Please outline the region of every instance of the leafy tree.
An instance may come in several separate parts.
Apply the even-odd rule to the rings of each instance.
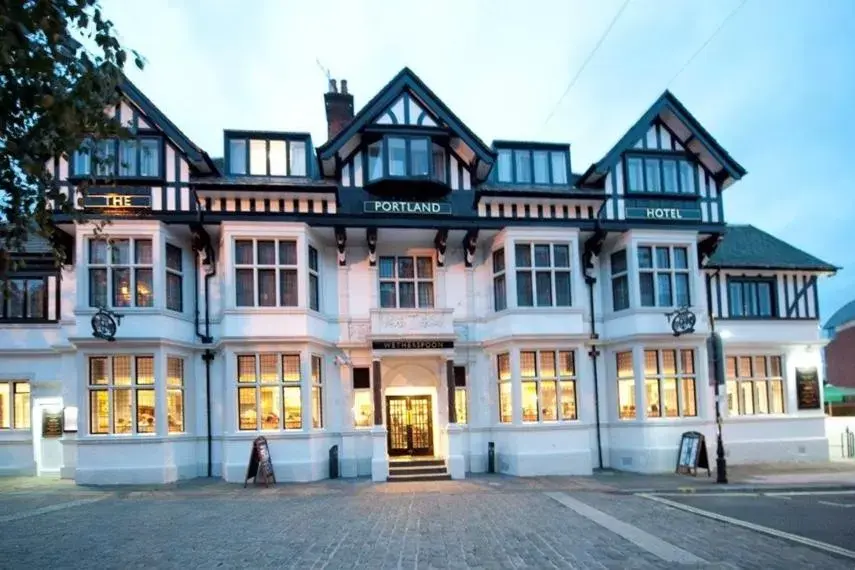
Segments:
[[[104,17],[99,0],[0,0],[0,222],[4,226],[0,243],[0,276],[10,268],[10,253],[20,249],[30,233],[35,232],[53,243],[52,210],[47,206],[52,202],[58,211],[74,213],[75,209],[64,197],[48,169],[54,158],[63,155],[70,156],[88,137],[123,136],[123,128],[104,111],[118,103],[119,95],[116,88],[130,52],[119,42],[112,22]],[[142,58],[131,49],[130,54],[138,68],[143,68]],[[55,247],[55,259],[59,263],[64,253]]]

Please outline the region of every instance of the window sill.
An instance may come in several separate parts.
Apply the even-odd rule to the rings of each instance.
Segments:
[[[517,307],[507,308],[500,311],[494,311],[487,316],[488,319],[508,315],[524,314],[527,315],[539,313],[552,314],[558,313],[579,314],[584,313],[586,309],[570,306],[530,307]]]
[[[739,415],[735,416],[729,415],[722,417],[722,421],[726,423],[751,423],[762,422],[772,420],[814,419],[820,418],[824,418],[825,414],[823,410],[802,410],[798,412],[769,414]]]
[[[8,320],[0,319],[0,325],[4,328],[10,328],[14,329],[35,327],[40,328],[57,328],[61,325],[58,320],[46,320],[42,319],[24,320],[15,319],[13,320]]]
[[[320,313],[304,307],[260,306],[248,306],[246,307],[236,307],[225,309],[222,313],[226,315],[233,314],[300,314],[304,315],[315,314],[320,316]]]

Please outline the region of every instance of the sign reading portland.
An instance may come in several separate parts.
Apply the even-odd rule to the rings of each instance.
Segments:
[[[451,215],[451,205],[447,203],[437,202],[414,202],[392,201],[379,201],[368,201],[364,202],[364,213],[379,214],[407,214],[430,215]]]

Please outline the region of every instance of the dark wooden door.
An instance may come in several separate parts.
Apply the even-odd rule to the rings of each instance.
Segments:
[[[412,455],[417,456],[433,455],[431,396],[387,396],[387,434],[388,451],[390,456]]]

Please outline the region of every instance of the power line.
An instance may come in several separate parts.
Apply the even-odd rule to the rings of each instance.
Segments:
[[[596,44],[574,76],[571,80],[565,91],[561,97],[557,102],[543,124],[544,128],[550,121],[560,105],[567,96],[586,67],[610,33],[616,22],[631,0],[625,0]]]
[[[746,4],[748,0],[742,0],[742,2],[733,9],[722,21],[719,25],[700,47],[692,55],[684,64],[674,76],[670,79],[666,85],[666,89],[682,74],[693,61],[709,44],[722,29],[731,18]]]

